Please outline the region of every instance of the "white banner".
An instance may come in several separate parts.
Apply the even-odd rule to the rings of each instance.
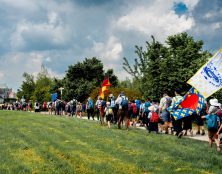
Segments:
[[[206,98],[210,96],[217,91],[222,88],[222,49],[220,49],[202,68],[192,77],[186,82],[195,88]]]

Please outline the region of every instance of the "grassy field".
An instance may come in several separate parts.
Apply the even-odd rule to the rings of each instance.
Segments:
[[[5,111],[0,111],[0,174],[11,173],[15,174],[36,173],[51,173],[55,174],[79,173],[107,173],[111,174],[116,173],[156,173],[160,174],[181,173],[200,173],[204,174],[211,173],[222,173],[222,160],[221,153],[217,153],[215,148],[209,149],[207,143],[184,138],[180,140],[173,136],[165,135],[148,134],[144,130],[131,129],[130,131],[120,130],[115,126],[108,130],[107,127],[101,127],[98,122],[95,122],[73,118],[40,115],[32,113]]]

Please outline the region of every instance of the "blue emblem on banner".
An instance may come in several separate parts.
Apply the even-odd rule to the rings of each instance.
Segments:
[[[212,62],[209,62],[206,67],[204,67],[201,73],[202,74],[203,74],[205,79],[208,81],[209,81],[209,83],[216,87],[218,87],[222,86],[222,78],[220,74],[221,73],[218,73],[217,69],[213,64]]]

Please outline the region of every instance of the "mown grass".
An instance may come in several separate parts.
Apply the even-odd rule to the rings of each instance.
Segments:
[[[147,132],[142,130],[132,129],[130,131],[122,130],[118,130],[115,125],[110,129],[104,126],[100,126],[98,122],[63,117],[49,116],[31,113],[7,111],[0,111],[0,174],[9,173],[21,174],[28,173],[51,173],[55,174],[79,173],[133,173],[156,173],[160,174],[181,173],[199,173],[203,174],[216,173],[222,173],[222,162],[221,153],[217,153],[215,148],[209,149],[207,143],[184,138],[179,140],[175,136],[165,135],[147,134]]]

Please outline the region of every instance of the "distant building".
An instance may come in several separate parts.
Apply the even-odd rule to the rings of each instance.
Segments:
[[[15,99],[16,98],[16,94],[12,91],[12,88],[7,88],[9,87],[5,84],[0,84],[0,103],[3,103],[5,99]]]

